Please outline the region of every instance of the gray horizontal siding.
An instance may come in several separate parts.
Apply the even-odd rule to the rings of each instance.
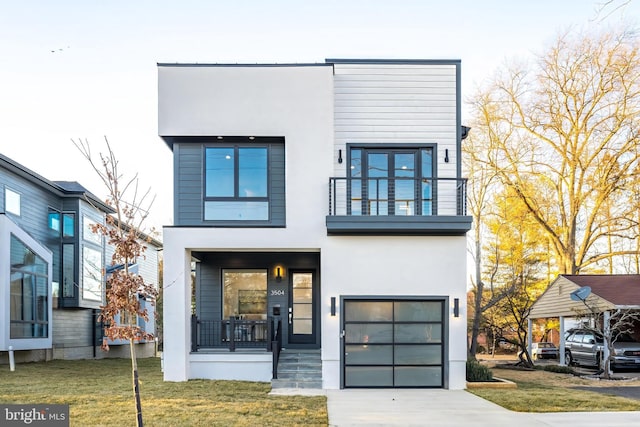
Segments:
[[[71,309],[53,310],[53,347],[76,347],[92,345],[93,331],[94,323],[93,321],[92,310],[86,310],[80,309],[76,310]]]

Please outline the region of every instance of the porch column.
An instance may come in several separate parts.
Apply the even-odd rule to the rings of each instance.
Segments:
[[[565,339],[564,341],[565,331],[564,316],[560,316],[559,319],[559,335],[560,333],[559,342],[559,364],[564,366],[565,364],[566,366],[565,355]]]
[[[611,312],[606,310],[603,314],[603,330],[605,337],[603,348],[603,354],[601,363],[603,364],[602,368],[607,370],[607,374],[611,375],[612,373],[610,366],[611,365],[605,362],[608,360],[610,354],[609,349],[607,343],[611,338],[610,320]]]
[[[164,250],[163,297],[164,302],[163,311],[163,365],[165,381],[185,381],[189,379],[189,366],[190,344],[191,337],[190,328],[191,283],[190,279],[191,267],[191,255],[189,250],[185,248],[183,242],[180,242],[179,229],[164,228]]]

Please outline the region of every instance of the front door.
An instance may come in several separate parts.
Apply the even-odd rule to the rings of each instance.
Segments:
[[[315,309],[315,291],[314,287],[315,281],[314,273],[310,271],[295,271],[291,273],[289,287],[288,324],[288,343],[293,345],[300,344],[316,344],[316,320],[314,315]]]

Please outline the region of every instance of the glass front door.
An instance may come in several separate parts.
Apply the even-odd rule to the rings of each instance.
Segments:
[[[314,274],[311,272],[292,272],[291,276],[289,293],[290,297],[288,312],[288,342],[291,344],[312,344],[316,342],[315,330],[314,305],[315,296],[314,287]]]

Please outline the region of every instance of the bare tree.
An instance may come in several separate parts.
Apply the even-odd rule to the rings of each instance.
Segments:
[[[640,59],[638,38],[631,32],[623,30],[594,34],[564,34],[533,64],[511,65],[496,76],[490,86],[476,95],[473,104],[479,117],[486,116],[484,125],[494,133],[490,139],[491,145],[477,160],[496,172],[504,186],[512,190],[526,207],[545,234],[560,273],[573,274],[598,265],[602,260],[637,255],[637,248],[608,246],[606,241],[637,232],[637,205],[625,203],[629,184],[638,180],[640,157],[638,152],[640,121]]]
[[[150,234],[144,233],[143,225],[154,199],[149,200],[149,190],[142,194],[138,193],[138,180],[137,175],[125,181],[118,167],[118,161],[106,137],[107,154],[99,154],[100,162],[96,163],[93,159],[88,141],[71,140],[81,153],[89,162],[104,184],[109,198],[104,202],[114,210],[113,215],[107,215],[105,224],[92,225],[92,231],[106,236],[108,244],[114,247],[111,265],[114,269],[107,279],[106,288],[106,303],[101,308],[100,320],[105,323],[105,334],[108,339],[114,340],[123,339],[129,342],[132,371],[132,385],[136,411],[136,426],[142,427],[143,423],[135,342],[153,339],[153,334],[138,327],[138,317],[149,320],[148,309],[140,303],[141,299],[147,300],[154,304],[157,294],[157,290],[154,284],[147,284],[141,276],[129,269],[139,258],[143,257]],[[102,347],[108,350],[106,343]]]
[[[583,310],[576,310],[576,316],[582,327],[593,332],[603,340],[602,346],[606,346],[608,352],[608,356],[605,360],[602,353],[598,354],[598,359],[599,367],[604,378],[608,379],[611,378],[612,369],[611,368],[616,353],[614,344],[625,336],[633,334],[635,326],[640,319],[640,311],[623,308],[612,308],[603,304],[592,294],[583,301],[586,308]],[[593,345],[599,345],[595,341]]]

